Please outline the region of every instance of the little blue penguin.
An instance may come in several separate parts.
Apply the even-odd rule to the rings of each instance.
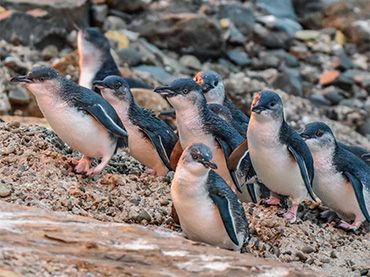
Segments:
[[[360,146],[356,145],[348,145],[341,142],[337,141],[337,144],[341,147],[351,152],[361,159],[365,162],[366,162],[369,167],[370,165],[370,151]]]
[[[245,136],[247,131],[249,121],[249,117],[245,114],[237,107],[235,106],[233,102],[226,97],[224,85],[223,81],[220,75],[213,71],[199,71],[194,77],[194,79],[202,88],[203,93],[206,99],[208,104],[216,104],[224,106],[230,113],[232,117],[232,123],[233,127],[237,129],[242,136]],[[218,115],[218,111],[217,107],[210,107]]]
[[[165,176],[171,168],[169,158],[174,147],[178,139],[172,129],[164,122],[156,117],[149,111],[137,105],[127,83],[122,77],[116,76],[108,76],[102,81],[94,81],[93,85],[99,89],[103,97],[114,107],[120,118],[128,133],[128,146],[130,155],[154,171],[153,173],[160,176]]]
[[[313,188],[315,194],[322,200],[323,204],[333,210],[340,216],[342,220],[338,226],[347,230],[355,230],[366,220],[370,223],[370,169],[363,160],[337,143],[336,139],[329,126],[322,122],[314,122],[307,125],[301,135],[305,140],[311,151],[314,160],[315,174]]]
[[[127,145],[127,133],[114,109],[104,98],[88,89],[80,86],[59,74],[56,70],[46,67],[35,67],[28,75],[15,77],[10,81],[24,84],[27,89],[35,96],[38,106],[51,127],[60,138],[72,148],[82,153],[83,155],[82,159],[76,163],[75,171],[78,173],[85,173],[88,175],[95,175],[100,173],[108,163],[113,154],[114,154],[119,143],[123,145]],[[101,163],[93,169],[90,169],[90,158],[102,158]]]
[[[308,147],[304,141],[295,130],[292,129],[285,121],[282,101],[278,94],[269,90],[264,90],[254,97],[251,108],[251,116],[247,133],[247,137],[250,157],[253,167],[259,180],[268,188],[273,192],[284,195],[289,196],[291,200],[291,208],[283,215],[287,220],[292,223],[296,221],[296,216],[299,203],[309,194],[314,201],[316,199],[312,190],[312,183],[314,175],[314,168],[312,156]],[[275,202],[281,202],[274,199],[270,199],[270,203]]]
[[[94,27],[88,27],[86,28],[79,29],[77,42],[79,57],[80,76],[79,81],[79,85],[89,88],[92,88],[93,81],[97,80],[101,80],[110,75],[121,76],[121,73],[112,56],[109,41],[99,29]],[[130,88],[151,88],[151,86],[138,79],[132,78],[125,78],[126,82],[129,84]]]
[[[224,120],[208,109],[206,100],[199,85],[193,80],[189,78],[182,78],[174,81],[167,86],[157,87],[154,91],[166,97],[169,102],[176,112],[176,119],[178,130],[179,140],[182,150],[195,143],[202,143],[210,147],[213,154],[214,159],[218,166],[217,172],[228,184],[235,192],[236,189],[226,163],[226,159],[235,148],[242,143],[244,139],[237,131]]]
[[[206,243],[223,248],[239,251],[249,238],[249,233],[248,222],[242,204],[226,183],[214,170],[218,167],[212,160],[212,153],[209,147],[203,144],[194,144],[189,146],[184,150],[175,173],[171,186],[171,196],[178,215],[182,230],[189,239]]]

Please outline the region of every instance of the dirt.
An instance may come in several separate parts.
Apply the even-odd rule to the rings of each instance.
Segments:
[[[132,223],[157,226],[178,232],[179,228],[174,223],[171,217],[170,175],[165,177],[154,177],[145,173],[145,168],[121,150],[113,157],[108,166],[100,176],[89,178],[74,173],[71,161],[79,156],[62,142],[52,131],[37,125],[21,124],[16,121],[0,124],[0,191],[5,201],[26,206],[32,206],[54,211],[65,211],[71,214],[84,216],[105,222]],[[305,268],[326,276],[357,276],[370,274],[370,237],[368,223],[355,233],[347,233],[334,227],[336,221],[326,222],[320,219],[318,215],[324,209],[317,204],[308,202],[299,209],[299,221],[295,224],[287,224],[284,219],[278,216],[280,210],[276,207],[267,207],[261,204],[244,204],[253,236],[246,250],[255,256],[283,262],[298,268]]]

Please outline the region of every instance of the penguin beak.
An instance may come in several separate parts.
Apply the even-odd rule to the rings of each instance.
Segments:
[[[22,76],[17,76],[12,78],[10,81],[10,82],[15,83],[32,83],[32,78],[31,80],[28,76],[24,75],[23,76],[21,75]]]
[[[301,135],[300,136],[305,140],[310,139],[310,136],[307,134],[303,132],[299,134]]]
[[[93,84],[93,86],[100,89],[108,87],[106,85],[103,81],[94,81]]]
[[[261,105],[256,104],[258,105],[256,105],[252,108],[252,112],[254,112],[258,114],[259,114],[263,111],[267,109],[263,106]]]
[[[169,86],[161,86],[156,88],[155,87],[154,92],[155,92],[160,94],[166,97],[171,97],[176,95],[179,94],[175,91]]]
[[[204,167],[209,168],[215,170],[218,168],[216,164],[213,162],[211,161],[202,160],[198,161],[202,164],[203,164]]]
[[[370,153],[365,153],[367,154],[363,154],[361,157],[367,161],[370,161]]]
[[[202,89],[203,93],[207,93],[208,92],[212,89],[214,88],[214,86],[210,84],[206,83],[205,82],[202,86]]]

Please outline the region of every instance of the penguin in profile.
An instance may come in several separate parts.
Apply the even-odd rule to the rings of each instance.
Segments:
[[[223,81],[220,75],[213,71],[200,71],[194,76],[194,80],[202,87],[202,91],[206,99],[208,104],[212,104],[221,105],[227,109],[230,113],[232,118],[231,123],[238,131],[242,136],[245,136],[247,131],[249,121],[249,117],[245,114],[237,107],[233,103],[233,102],[226,97],[224,85]],[[210,106],[211,110],[217,114],[220,109],[215,106]]]
[[[218,166],[217,172],[228,184],[236,192],[236,188],[226,164],[226,160],[233,150],[244,141],[244,138],[231,126],[224,120],[215,114],[207,107],[207,103],[200,86],[193,80],[189,78],[177,79],[167,86],[157,87],[154,91],[166,97],[171,106],[175,108],[180,146],[183,149],[195,143],[202,143],[208,146],[213,153],[214,159]]]
[[[364,161],[369,167],[370,165],[370,152],[366,149],[360,146],[354,145],[348,145],[341,142],[337,141],[337,144],[341,147],[351,152]]]
[[[122,76],[121,73],[112,56],[109,41],[102,32],[100,32],[98,28],[90,27],[85,28],[79,28],[77,41],[79,57],[80,76],[79,85],[92,89],[92,83],[96,80],[101,80],[110,75]],[[125,78],[130,88],[141,88],[152,89],[151,86],[136,78]]]
[[[99,95],[84,87],[79,86],[72,81],[60,75],[56,70],[46,67],[35,67],[30,73],[24,76],[18,76],[11,79],[12,82],[21,83],[34,95],[41,111],[55,133],[67,144],[72,148],[83,154],[82,159],[76,163],[75,171],[78,173],[85,173],[88,175],[95,175],[100,173],[108,163],[110,159],[115,152],[118,145],[127,145],[127,133],[113,107],[104,99]],[[91,165],[90,158],[103,158],[96,168],[90,168]]]
[[[206,243],[223,248],[240,251],[249,238],[248,222],[242,205],[223,179],[213,170],[217,169],[217,165],[212,160],[212,153],[209,147],[203,144],[194,144],[189,146],[184,150],[175,173],[171,186],[171,196],[178,215],[182,230],[189,239]]]
[[[370,222],[370,170],[366,163],[344,147],[337,143],[336,139],[329,126],[321,122],[314,122],[307,125],[301,135],[305,140],[313,156],[315,169],[315,175],[313,189],[315,194],[322,200],[323,204],[327,206],[338,214],[342,220],[338,227],[348,230],[356,230],[365,220]]]
[[[314,167],[311,152],[300,135],[287,124],[284,118],[283,104],[279,95],[272,91],[268,90],[264,90],[255,97],[252,103],[250,120],[247,133],[248,146],[250,158],[254,169],[260,181],[273,192],[284,195],[289,196],[291,201],[291,207],[283,216],[291,223],[295,222],[299,203],[309,195],[315,200],[312,185],[314,174]],[[277,204],[281,200],[271,195],[268,203]]]
[[[170,127],[164,122],[156,117],[149,111],[137,105],[127,83],[122,77],[116,76],[108,76],[102,81],[94,81],[93,85],[99,89],[102,95],[115,109],[124,126],[128,133],[128,143],[129,153],[136,159],[152,170],[155,175],[165,176],[171,168],[169,157],[177,141],[177,137]]]

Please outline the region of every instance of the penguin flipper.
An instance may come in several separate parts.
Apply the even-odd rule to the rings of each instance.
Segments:
[[[370,217],[369,212],[367,209],[364,196],[364,186],[361,181],[349,172],[347,171],[343,171],[344,175],[347,177],[351,184],[353,188],[360,208],[367,221],[370,222]]]
[[[124,137],[127,138],[128,134],[126,130],[118,124],[109,116],[107,112],[103,107],[102,105],[98,104],[92,104],[94,105],[85,106],[84,109],[86,111],[92,116],[110,132],[116,136],[120,137]]]
[[[310,172],[308,170],[305,159],[290,145],[288,145],[287,148],[294,158],[298,165],[300,170],[301,175],[305,184],[307,190],[313,200],[316,201],[315,196],[313,192],[312,186],[313,176],[313,172],[311,175]],[[312,176],[312,178],[309,177]],[[312,161],[312,156],[311,159]]]
[[[239,245],[239,244],[236,231],[233,222],[232,215],[230,209],[230,204],[228,198],[220,191],[215,188],[215,190],[211,190],[210,192],[210,196],[213,201],[216,205],[220,213],[221,218],[225,227],[226,231],[233,242],[234,244]]]

